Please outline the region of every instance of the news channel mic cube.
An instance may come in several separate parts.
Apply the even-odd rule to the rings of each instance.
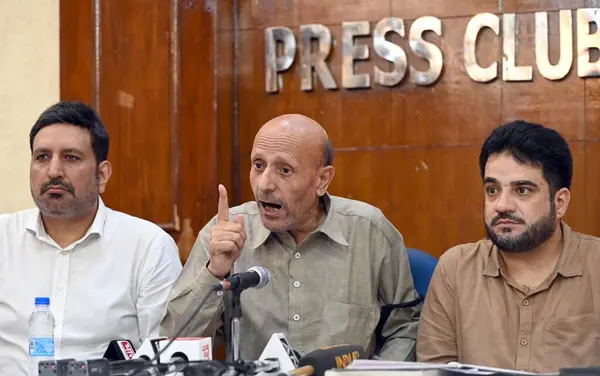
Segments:
[[[212,360],[212,339],[209,337],[183,337],[175,340],[166,350],[161,356],[160,363],[170,363],[177,359],[189,361]],[[141,358],[152,360],[155,356],[152,346],[152,340],[145,340],[133,357],[134,359]],[[159,351],[166,347],[169,341],[168,337],[158,340],[157,346]]]

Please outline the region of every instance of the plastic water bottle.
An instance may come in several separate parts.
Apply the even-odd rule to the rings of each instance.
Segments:
[[[54,333],[55,319],[50,310],[50,299],[47,297],[35,297],[35,308],[30,316],[29,321],[29,376],[39,375],[38,364],[41,361],[54,359]]]

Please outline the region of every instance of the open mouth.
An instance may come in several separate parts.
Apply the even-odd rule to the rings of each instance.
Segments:
[[[280,210],[282,206],[278,204],[262,201],[260,201],[261,206],[268,212],[276,212]]]

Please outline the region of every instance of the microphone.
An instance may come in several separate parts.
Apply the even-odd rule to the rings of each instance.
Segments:
[[[109,344],[103,356],[103,358],[107,359],[111,361],[127,360],[132,359],[135,353],[135,349],[131,341],[123,339],[118,340],[112,340]]]
[[[291,346],[283,333],[273,333],[258,360],[274,359],[273,358],[278,360],[280,364],[280,371],[285,372],[291,371],[298,367],[300,356]]]
[[[159,362],[166,363],[174,363],[179,361],[184,362],[206,360],[212,360],[212,339],[209,337],[183,337],[175,339],[166,351],[163,351],[169,341],[167,337],[159,337],[154,339],[146,339],[132,358],[135,359],[140,358],[149,361],[154,359],[156,355],[155,350],[161,353]]]
[[[215,284],[214,290],[219,291],[223,290],[236,291],[241,291],[250,288],[254,288],[258,289],[262,288],[270,282],[270,272],[265,268],[261,266],[255,266],[248,269],[246,272],[235,274]]]
[[[333,346],[325,347],[307,354],[299,360],[299,369],[308,366],[312,366],[314,370],[313,375],[316,376],[324,376],[325,370],[333,369],[346,368],[353,360],[365,358],[365,353],[363,347],[356,345],[335,345]]]

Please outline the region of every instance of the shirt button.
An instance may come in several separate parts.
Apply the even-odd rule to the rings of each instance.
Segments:
[[[62,284],[58,284],[57,287],[60,291],[61,290],[64,288],[64,285]]]
[[[296,252],[294,256],[295,256],[296,259],[299,259],[301,256],[299,252]]]
[[[223,291],[218,291],[217,294],[217,296],[222,296],[223,295]]]
[[[300,282],[298,281],[294,281],[293,286],[297,288],[300,287]]]
[[[529,300],[525,299],[526,300],[523,300],[522,304],[525,306],[529,306],[530,303]]]
[[[300,316],[298,314],[294,314],[293,316],[293,320],[295,321],[299,321],[300,320]]]
[[[526,346],[528,343],[529,342],[525,339],[521,339],[520,343],[522,346]]]

